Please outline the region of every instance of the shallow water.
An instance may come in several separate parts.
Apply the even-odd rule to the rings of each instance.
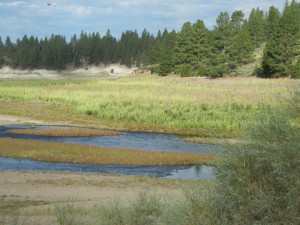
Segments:
[[[118,148],[124,148],[141,150],[154,151],[186,152],[193,153],[201,153],[216,154],[216,147],[209,145],[200,144],[185,142],[176,136],[175,135],[133,132],[123,132],[120,136],[84,137],[49,137],[34,135],[26,135],[8,134],[4,132],[10,129],[31,129],[31,126],[21,126],[0,126],[0,137],[5,137],[40,140],[46,141],[74,143],[98,146],[104,146]],[[107,173],[133,175],[143,175],[159,177],[186,179],[214,179],[213,167],[203,166],[127,166],[105,165],[74,164],[68,163],[53,163],[19,159],[0,157],[0,170],[28,170],[51,171],[84,172]],[[69,129],[69,127],[47,126],[37,126],[33,129]]]
[[[41,140],[55,142],[61,142],[83,144],[97,146],[103,146],[117,148],[123,148],[140,150],[157,151],[184,152],[195,153],[199,153],[216,154],[216,147],[209,145],[186,142],[182,141],[181,139],[174,135],[164,134],[148,133],[132,132],[122,132],[120,136],[84,137],[49,137],[33,135],[25,135],[9,134],[5,133],[6,130],[13,129],[30,129],[32,126],[0,126],[0,137],[7,137],[27,139]],[[33,129],[53,129],[58,128],[62,129],[67,129],[70,127],[44,126],[37,126]]]
[[[98,173],[115,174],[134,175],[145,176],[160,177],[164,177],[170,179],[214,179],[213,169],[209,167],[205,166],[201,166],[196,169],[197,172],[195,174],[195,166],[131,166],[109,165],[96,165],[84,164],[62,163],[42,162],[24,159],[0,157],[0,170],[40,171],[70,172],[83,172]]]

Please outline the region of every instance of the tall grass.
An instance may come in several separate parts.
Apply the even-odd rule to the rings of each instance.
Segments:
[[[195,134],[204,130],[208,131],[201,134],[209,136],[219,134],[224,136],[228,133],[230,135],[241,130],[241,124],[253,121],[253,115],[274,106],[276,98],[287,94],[287,87],[293,86],[297,81],[293,80],[267,80],[252,78],[243,78],[211,80],[200,78],[191,78],[144,76],[139,76],[113,80],[73,81],[5,81],[0,84],[0,99],[16,101],[37,101],[58,103],[72,108],[73,113],[88,115],[98,120],[127,123],[126,127],[143,127],[167,129],[182,132],[189,129]]]

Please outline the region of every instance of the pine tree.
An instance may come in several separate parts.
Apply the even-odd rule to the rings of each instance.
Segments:
[[[196,75],[205,76],[208,72],[208,62],[210,61],[209,57],[209,53],[211,49],[209,44],[208,35],[208,31],[204,24],[205,23],[201,20],[197,20],[192,26],[190,37],[190,50],[189,54],[191,59],[190,64]]]
[[[11,40],[9,36],[8,35],[5,41],[4,48],[4,53],[5,55],[4,60],[4,64],[8,66],[14,66],[14,61],[16,61],[15,53],[16,53],[15,45],[11,42]]]
[[[251,13],[250,14],[249,19],[247,23],[247,29],[254,45],[257,47],[259,47],[265,40],[265,30],[264,15],[263,11],[258,8],[256,9],[252,9]]]
[[[266,20],[266,30],[265,28],[266,34],[266,38],[268,39],[271,35],[272,37],[273,32],[278,29],[280,18],[281,16],[279,11],[276,7],[272,6],[269,9]]]
[[[160,75],[164,76],[170,73],[174,68],[174,48],[176,41],[176,32],[173,30],[172,32],[168,32],[166,29],[163,33],[161,40],[161,47],[159,65],[159,69],[158,71],[159,75]]]
[[[244,64],[253,61],[253,56],[254,46],[251,40],[249,33],[246,28],[247,27],[247,23],[245,23],[244,17],[244,13],[239,10],[234,12],[233,13],[231,17],[231,36],[229,40],[229,44],[228,55],[229,53],[228,64],[229,70],[235,70],[236,68],[239,64]]]
[[[4,64],[4,46],[1,36],[0,37],[0,69]]]
[[[190,22],[185,22],[179,34],[177,35],[175,48],[174,51],[174,58],[175,68],[176,72],[182,72],[182,68],[184,65],[184,71],[187,71],[186,67],[191,67],[191,63],[192,61],[191,56],[191,52],[192,48],[190,39],[192,30],[192,26]]]
[[[238,64],[245,64],[250,62],[253,61],[253,57],[254,47],[253,43],[247,30],[244,26],[243,28],[239,29],[236,34],[232,37],[231,41],[231,45],[230,49],[229,56],[230,61],[235,62]]]
[[[293,0],[290,5],[287,1],[282,16],[276,29],[272,33],[268,40],[263,56],[262,61],[262,72],[264,77],[274,77],[291,75],[295,69],[293,64],[297,55],[299,55],[300,43],[299,44],[300,36],[300,8],[298,3]]]
[[[211,60],[210,71],[211,76],[222,76],[227,73],[229,73],[229,69],[228,65],[230,48],[230,38],[232,35],[232,26],[230,17],[228,13],[226,12],[221,12],[217,18],[216,22],[216,26],[215,26],[213,31],[211,40],[212,42],[212,50],[211,52],[213,60]]]

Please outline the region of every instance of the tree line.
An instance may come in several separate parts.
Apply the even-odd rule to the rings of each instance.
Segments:
[[[264,77],[274,77],[291,75],[295,77],[300,77],[300,61],[299,57],[300,43],[300,4],[293,0],[290,4],[287,0],[282,13],[274,5],[269,8],[268,12],[264,12],[258,8],[252,10],[247,20],[242,10],[236,10],[230,16],[228,12],[221,12],[216,19],[216,24],[212,30],[208,29],[202,20],[198,20],[194,23],[185,22],[179,32],[165,30],[161,33],[160,29],[155,36],[145,29],[140,36],[136,31],[124,31],[119,39],[112,36],[109,29],[103,37],[98,33],[88,34],[82,31],[79,36],[75,35],[68,42],[63,35],[53,35],[42,39],[32,36],[28,37],[27,35],[13,43],[8,35],[5,40],[0,39],[0,67],[5,66],[24,69],[49,69],[62,70],[70,67],[75,68],[102,64],[120,63],[129,67],[134,66],[138,67],[152,65],[153,71],[165,76],[172,72],[178,73],[182,76],[208,76],[219,77],[235,71],[239,66],[254,61],[254,49],[266,43],[261,66],[254,71],[256,75]]]

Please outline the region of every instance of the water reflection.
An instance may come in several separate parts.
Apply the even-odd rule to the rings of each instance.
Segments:
[[[173,179],[205,179],[210,180],[215,179],[215,176],[213,167],[209,166],[190,166],[192,167],[181,169],[179,169],[175,171],[171,174],[167,176],[166,177],[166,178]]]
[[[82,172],[97,173],[114,174],[135,175],[144,176],[161,177],[165,177],[169,179],[213,179],[213,170],[211,167],[203,166],[198,167],[196,166],[188,167],[190,166],[131,166],[109,165],[96,165],[84,164],[62,163],[42,162],[30,160],[13,158],[0,157],[0,170],[8,170],[31,171],[43,171],[66,172]]]
[[[94,136],[90,137],[50,137],[34,135],[30,135],[10,134],[4,132],[10,129],[31,129],[31,126],[0,126],[0,137],[5,137],[40,140],[55,142],[61,142],[83,144],[97,146],[101,146],[117,148],[122,148],[142,150],[153,151],[158,151],[183,152],[212,154],[214,154],[217,152],[217,148],[215,146],[209,145],[186,142],[182,141],[181,139],[174,135],[164,134],[150,133],[132,132],[124,132],[118,136],[104,136],[98,137]],[[70,127],[46,126],[37,126],[33,129],[67,129]]]

